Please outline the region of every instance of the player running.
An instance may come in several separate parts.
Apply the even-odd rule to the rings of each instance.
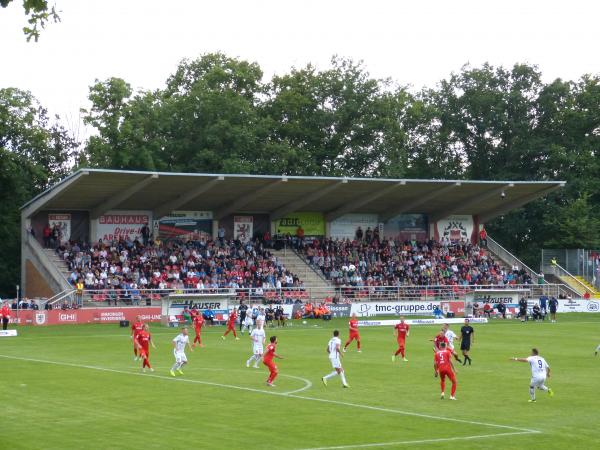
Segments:
[[[185,352],[186,345],[188,346],[191,352],[193,352],[193,349],[190,344],[189,339],[188,333],[188,329],[184,327],[181,331],[181,333],[174,338],[172,342],[173,342],[175,362],[170,371],[171,376],[176,377],[175,370],[181,375],[183,375],[181,368],[183,365],[187,364],[187,358]]]
[[[197,343],[200,347],[204,347],[201,340],[201,330],[205,322],[205,320],[202,314],[198,313],[194,315],[193,314],[193,319],[192,319],[194,327],[195,333],[195,337],[193,343],[193,347],[195,348]]]
[[[472,360],[469,354],[470,348],[473,343],[474,345],[474,329],[470,325],[469,319],[464,319],[464,325],[461,329],[461,338],[460,336],[461,344],[461,349],[464,359],[463,366],[465,366],[467,362],[471,365]]]
[[[409,334],[410,326],[405,323],[403,315],[400,318],[400,323],[396,324],[394,328],[394,333],[397,339],[398,348],[394,355],[392,355],[392,361],[395,362],[398,354],[401,354],[403,361],[408,361],[405,355],[405,344],[406,338]]]
[[[457,339],[457,335],[451,330],[450,329],[449,324],[444,324],[442,330],[444,334],[447,339],[448,343],[448,347],[452,353],[454,357],[457,362],[462,363],[462,361],[458,356],[454,348],[454,339]]]
[[[233,308],[229,315],[227,322],[227,329],[221,339],[225,340],[227,335],[229,332],[233,332],[233,334],[236,340],[240,339],[237,335],[235,328],[235,325],[237,317],[237,312],[235,308]]]
[[[452,353],[447,347],[446,342],[440,342],[440,349],[436,351],[434,358],[434,377],[440,377],[441,395],[441,399],[445,399],[445,380],[446,376],[450,379],[452,383],[450,400],[456,400],[455,395],[457,387],[457,382],[454,367],[452,363]]]
[[[263,327],[263,323],[259,321],[256,328],[252,330],[250,334],[250,338],[253,344],[253,354],[246,362],[246,367],[250,367],[250,363],[254,361],[253,367],[258,369],[258,363],[263,355],[263,347],[266,340],[266,335]]]
[[[138,356],[138,352],[137,337],[139,333],[143,330],[144,324],[142,320],[140,315],[136,316],[136,321],[132,324],[131,329],[131,337],[133,344],[134,358],[134,362],[141,358]]]
[[[144,324],[142,331],[139,332],[136,339],[136,343],[138,347],[138,352],[139,356],[143,361],[142,367],[142,371],[145,372],[147,367],[151,372],[155,372],[154,371],[149,362],[149,345],[151,344],[154,349],[156,348],[149,331],[149,326],[146,324]]]
[[[342,384],[343,388],[349,388],[349,385],[347,383],[344,370],[341,364],[341,360],[342,354],[340,353],[341,341],[339,337],[339,332],[340,331],[336,330],[333,332],[333,336],[330,340],[327,347],[327,351],[329,358],[331,364],[334,370],[330,373],[322,377],[322,381],[325,386],[327,386],[327,380],[337,375],[341,376]]]
[[[266,382],[267,386],[272,387],[276,387],[273,383],[278,374],[278,369],[273,360],[274,358],[283,359],[283,358],[275,353],[277,343],[278,343],[276,336],[270,336],[270,343],[267,347],[266,351],[263,357],[263,364],[267,366],[270,373],[268,378]]]
[[[361,352],[360,333],[359,335],[357,315],[353,313],[349,322],[349,337],[343,348],[343,352],[346,352],[347,348],[353,340],[357,340],[357,352]]]
[[[511,360],[521,362],[528,362],[530,365],[532,374],[529,388],[530,398],[527,402],[536,402],[535,391],[536,386],[540,390],[547,391],[551,398],[554,394],[553,390],[545,385],[547,378],[550,378],[550,367],[544,358],[540,356],[538,349],[533,348],[529,357],[525,358],[521,358],[513,357]]]

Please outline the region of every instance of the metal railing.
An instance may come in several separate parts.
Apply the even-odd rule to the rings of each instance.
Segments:
[[[529,284],[525,285],[475,285],[453,286],[345,286],[325,288],[314,288],[250,289],[220,288],[199,290],[190,288],[172,289],[120,289],[84,290],[84,303],[105,302],[124,305],[147,306],[160,304],[161,299],[171,294],[181,294],[193,296],[212,294],[228,295],[237,301],[242,300],[254,303],[286,303],[314,301],[319,302],[326,301],[349,302],[358,301],[362,302],[375,301],[464,301],[466,295],[483,289],[488,290],[522,290],[527,297],[537,297],[543,294],[550,296],[558,296],[562,285],[548,284],[540,285]]]
[[[525,264],[513,254],[502,246],[488,235],[486,241],[487,239],[487,246],[488,250],[495,254],[498,258],[511,265],[512,266],[516,265],[525,270],[529,273],[532,278],[539,278],[539,274],[535,271]]]
[[[558,264],[554,264],[544,267],[543,269],[548,272],[553,274],[558,277],[565,277],[573,281],[575,286],[581,288],[583,293],[587,292],[593,294],[594,292],[586,285],[565,269],[565,268]],[[580,294],[582,292],[577,292]]]

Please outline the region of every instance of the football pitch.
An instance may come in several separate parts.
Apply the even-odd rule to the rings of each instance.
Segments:
[[[179,330],[152,324],[151,330],[157,349],[151,349],[150,361],[157,371],[142,374],[140,362],[134,362],[129,330],[112,325],[21,327],[17,338],[0,338],[0,384],[2,416],[0,427],[0,448],[13,449],[237,449],[484,448],[544,449],[553,448],[595,448],[598,442],[597,425],[600,418],[598,388],[600,357],[594,358],[594,350],[600,341],[600,316],[585,314],[562,314],[557,324],[497,320],[475,326],[475,342],[471,351],[473,366],[458,366],[458,401],[440,400],[439,380],[433,377],[432,339],[439,326],[413,326],[407,341],[407,362],[390,360],[396,346],[391,327],[361,328],[363,353],[357,353],[354,343],[342,359],[351,389],[343,389],[339,377],[331,378],[326,388],[320,378],[331,371],[325,348],[334,328],[340,329],[343,343],[347,334],[347,320],[315,321],[267,331],[267,336],[277,334],[279,341],[277,352],[286,359],[276,360],[280,373],[274,388],[266,387],[267,369],[260,363],[260,369],[246,368],[245,361],[253,353],[248,335],[236,342],[230,334],[225,342],[221,338],[224,326],[203,329],[204,347],[187,353],[189,361],[183,376],[171,377],[168,373],[173,361],[171,340]],[[552,398],[538,390],[536,403],[528,403],[529,364],[508,361],[512,356],[526,357],[535,345],[551,366],[552,376],[548,383],[557,394]],[[458,334],[460,324],[451,326]]]

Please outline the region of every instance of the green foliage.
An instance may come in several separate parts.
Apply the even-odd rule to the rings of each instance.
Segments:
[[[78,145],[58,123],[51,122],[46,111],[29,92],[10,88],[0,90],[0,218],[0,235],[11,238],[4,239],[0,248],[0,297],[14,294],[14,286],[18,284],[20,265],[20,206],[68,174],[72,161],[76,158]]]
[[[54,22],[60,22],[60,18],[54,6],[49,7],[48,0],[23,0],[23,8],[25,13],[28,17],[28,25],[22,28],[28,42],[32,39],[37,42],[40,36],[41,31],[49,21]],[[5,8],[14,0],[0,0],[0,7]]]

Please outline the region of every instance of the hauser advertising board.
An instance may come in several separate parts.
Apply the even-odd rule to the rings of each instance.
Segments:
[[[400,301],[396,302],[363,302],[353,303],[351,306],[351,314],[356,314],[363,317],[369,316],[386,315],[432,315],[435,307],[440,306],[440,302],[428,301],[417,302],[415,301]]]

